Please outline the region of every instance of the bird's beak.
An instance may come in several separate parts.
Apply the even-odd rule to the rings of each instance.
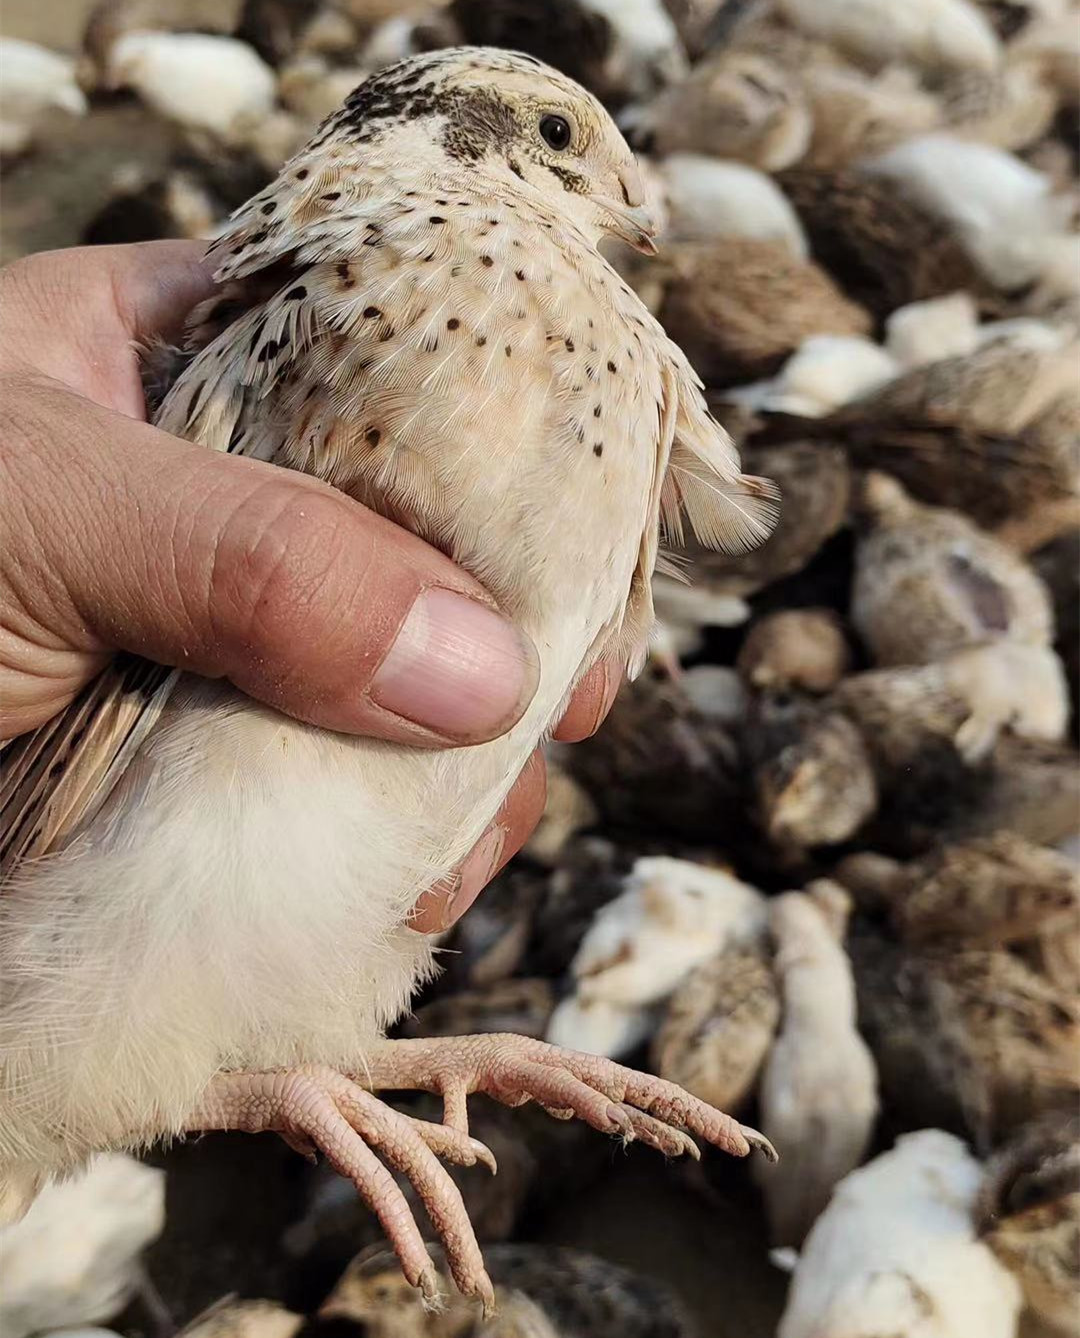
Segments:
[[[608,232],[628,244],[636,250],[648,256],[655,256],[659,252],[654,240],[659,230],[656,222],[646,206],[630,207],[605,200],[602,205],[609,217]]]

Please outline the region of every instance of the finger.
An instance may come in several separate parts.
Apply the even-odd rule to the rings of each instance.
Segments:
[[[316,480],[253,460],[224,456],[169,436],[53,386],[31,382],[6,395],[5,447],[0,478],[5,494],[5,548],[20,557],[3,571],[6,628],[33,645],[61,644],[85,665],[87,655],[118,647],[209,676],[225,676],[262,702],[323,727],[418,744],[477,743],[502,733],[518,719],[536,687],[537,661],[533,644],[498,613],[478,583],[425,543]],[[4,683],[4,703],[18,700],[19,684]]]
[[[555,739],[564,742],[578,742],[593,735],[599,728],[609,712],[622,682],[622,670],[608,660],[601,660],[589,670],[578,686],[567,710],[554,735]]]
[[[144,415],[136,344],[153,338],[178,339],[189,310],[213,291],[212,271],[202,258],[206,246],[201,242],[167,241],[134,245],[85,248],[35,254],[3,270],[0,306],[0,346],[6,363],[49,375],[94,400],[137,418]]]
[[[546,799],[546,770],[542,753],[538,749],[530,758],[495,818],[463,863],[456,875],[424,893],[416,904],[410,923],[412,928],[426,934],[442,932],[450,928],[470,907],[483,889],[522,846],[540,820]]]

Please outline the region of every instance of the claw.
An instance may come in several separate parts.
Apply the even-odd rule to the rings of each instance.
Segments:
[[[430,1313],[439,1313],[444,1307],[443,1299],[439,1284],[439,1276],[436,1268],[432,1265],[423,1270],[415,1284],[421,1293],[424,1310]]]
[[[743,1135],[752,1148],[760,1152],[769,1163],[776,1163],[779,1159],[779,1155],[772,1143],[761,1133],[748,1126],[740,1126]]]
[[[701,1161],[701,1152],[697,1144],[692,1138],[687,1135],[681,1135],[682,1141],[682,1146],[679,1152],[673,1155],[685,1155],[696,1161]]]
[[[614,1131],[620,1134],[626,1142],[634,1141],[636,1136],[631,1118],[621,1106],[613,1103],[608,1106],[606,1113],[608,1118],[615,1127]]]
[[[469,1145],[475,1156],[477,1162],[486,1166],[493,1176],[498,1174],[498,1166],[496,1158],[490,1149],[478,1139],[470,1138]]]
[[[483,1316],[484,1321],[494,1318],[497,1310],[495,1293],[493,1285],[488,1274],[485,1270],[478,1276],[474,1290],[474,1295],[482,1302]]]

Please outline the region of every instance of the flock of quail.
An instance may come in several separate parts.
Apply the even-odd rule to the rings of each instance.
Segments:
[[[639,152],[668,223],[656,261],[613,250],[608,256],[690,357],[749,471],[778,481],[785,504],[778,530],[759,552],[733,559],[690,549],[654,585],[659,621],[651,661],[594,740],[552,749],[548,811],[529,845],[445,942],[444,970],[402,1032],[410,1037],[510,1030],[640,1064],[761,1128],[781,1152],[780,1164],[733,1168],[711,1158],[680,1172],[707,1206],[734,1195],[776,1269],[791,1272],[779,1338],[1006,1338],[1080,1334],[1080,784],[1076,740],[1080,663],[1080,188],[1077,177],[1080,9],[1075,0],[373,0],[107,0],[93,11],[76,57],[3,39],[0,144],[11,220],[4,257],[44,244],[34,203],[61,195],[73,152],[96,167],[47,234],[49,245],[208,235],[369,72],[412,52],[465,43],[522,49],[557,66],[602,98]],[[2,1338],[114,1319],[127,1301],[131,1335],[188,1323],[191,1338],[289,1338],[323,1329],[388,1338],[765,1338],[724,1314],[751,1279],[735,1269],[710,1281],[714,1304],[685,1306],[666,1286],[589,1255],[528,1240],[557,1163],[583,1188],[605,1176],[612,1158],[566,1127],[479,1107],[473,1131],[497,1152],[500,1176],[455,1170],[501,1301],[493,1321],[462,1300],[431,1314],[376,1244],[337,1273],[360,1244],[378,1239],[346,1185],[290,1163],[290,1224],[265,1277],[307,1261],[317,1278],[302,1299],[224,1301],[197,1318],[166,1309],[135,1257],[165,1221],[161,1174],[116,1156],[48,1192],[0,1244]],[[641,1231],[664,1231],[642,1206]]]

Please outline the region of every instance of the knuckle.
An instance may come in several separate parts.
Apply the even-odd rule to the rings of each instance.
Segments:
[[[358,561],[355,524],[348,524],[339,501],[316,492],[274,485],[268,497],[261,489],[244,501],[228,527],[228,537],[216,553],[211,580],[210,600],[215,622],[224,636],[260,656],[289,659],[299,645],[326,634],[332,624],[341,618],[341,597]]]

